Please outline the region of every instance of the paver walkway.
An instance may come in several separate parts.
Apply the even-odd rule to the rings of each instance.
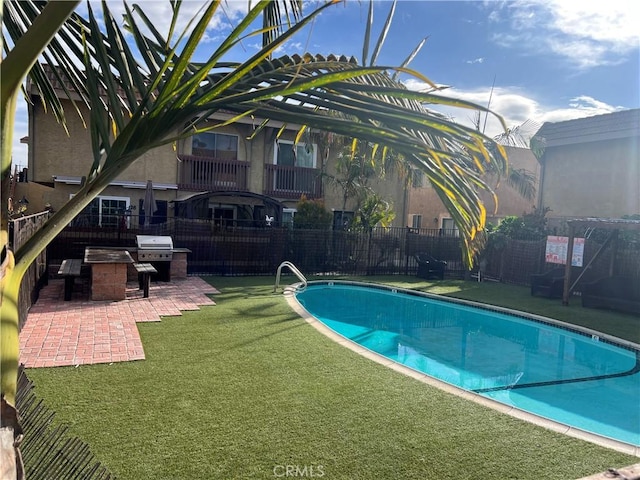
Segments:
[[[127,284],[126,299],[121,301],[90,301],[88,284],[77,285],[71,301],[64,301],[64,280],[50,280],[48,285],[41,290],[38,300],[31,308],[20,334],[20,362],[27,367],[49,367],[140,360],[145,358],[143,346],[135,322],[161,322],[161,317],[179,315],[185,310],[198,310],[200,305],[216,305],[208,295],[220,292],[199,277],[188,277],[167,282],[151,283],[149,298],[143,298],[143,292],[139,290],[137,282]]]

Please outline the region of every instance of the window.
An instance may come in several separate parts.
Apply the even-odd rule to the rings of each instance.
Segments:
[[[450,236],[457,237],[459,236],[459,231],[453,219],[451,218],[442,218],[442,234],[446,236]]]
[[[343,230],[348,229],[351,225],[353,221],[355,216],[353,211],[349,211],[333,210],[333,226],[334,230]]]
[[[98,226],[115,228],[119,226],[125,228],[129,228],[131,211],[130,206],[130,197],[98,196],[73,220],[73,226]]]
[[[311,168],[316,168],[316,152],[317,148],[316,144],[311,144],[309,145],[301,143],[294,145],[292,141],[282,140],[278,140],[274,150],[274,164],[286,166],[293,166]]]
[[[192,155],[197,156],[206,157],[224,160],[237,160],[238,155],[238,137],[235,135],[207,132],[197,134],[192,137]]]
[[[293,220],[295,215],[297,211],[297,209],[293,208],[283,208],[282,215],[282,226],[286,226],[287,227],[292,228],[293,224]]]
[[[412,214],[412,228],[416,229],[420,229],[421,227],[421,225],[422,215],[418,214],[414,214],[413,216]]]
[[[213,219],[214,225],[219,226],[233,226],[237,216],[236,209],[236,205],[218,204],[211,204],[210,202],[208,212],[209,210],[209,218]]]
[[[424,173],[422,170],[416,169],[412,169],[411,172],[412,182],[412,186],[415,188],[420,188],[424,186]]]
[[[157,224],[166,223],[167,219],[168,202],[165,200],[156,200],[157,210],[151,214],[150,224]],[[144,199],[139,199],[138,206],[138,217],[139,225],[144,225],[146,212],[144,210]]]
[[[317,173],[313,170],[304,170],[307,169],[314,169],[316,165],[316,144],[304,144],[300,143],[295,145],[290,141],[281,141],[276,142],[274,150],[274,163],[278,166],[275,173],[274,180],[274,189],[282,191],[303,193],[306,192],[314,192],[317,179]]]

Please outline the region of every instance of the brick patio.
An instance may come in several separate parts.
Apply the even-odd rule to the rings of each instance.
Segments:
[[[136,283],[128,283],[126,289],[126,299],[121,301],[91,301],[88,284],[77,282],[71,301],[64,301],[64,280],[50,280],[49,284],[41,290],[38,301],[31,308],[20,335],[20,362],[27,367],[49,367],[140,360],[145,358],[143,346],[136,326],[136,322],[159,322],[162,316],[175,316],[186,310],[199,310],[200,306],[216,304],[208,295],[220,292],[199,277],[189,277],[168,282],[151,283],[149,298],[144,298]]]

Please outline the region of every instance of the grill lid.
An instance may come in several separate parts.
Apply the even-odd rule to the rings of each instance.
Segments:
[[[171,236],[136,235],[137,245],[139,250],[160,250],[169,251],[173,250],[173,242]]]

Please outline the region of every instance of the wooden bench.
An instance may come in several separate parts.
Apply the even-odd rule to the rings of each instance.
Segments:
[[[79,277],[81,274],[82,259],[64,259],[58,271],[58,275],[63,276],[65,280],[64,295],[64,300],[69,301],[71,300],[75,277]]]
[[[138,272],[139,288],[143,290],[143,298],[149,298],[150,275],[158,273],[154,266],[149,263],[134,263],[133,265],[137,272]]]

